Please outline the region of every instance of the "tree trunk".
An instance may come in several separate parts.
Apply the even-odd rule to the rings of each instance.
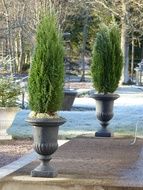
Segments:
[[[131,59],[131,78],[133,82],[134,67],[134,37],[132,33],[132,46]]]
[[[82,50],[81,55],[82,69],[82,75],[80,81],[83,82],[85,81],[85,59],[86,47],[87,37],[87,33],[88,19],[88,13],[86,10],[85,19],[83,31],[83,39]]]
[[[126,0],[122,0],[122,14],[123,14],[121,22],[121,47],[123,55],[123,69],[122,73],[121,82],[126,84],[127,82],[128,84],[129,78],[128,68],[129,66],[129,47],[127,29],[127,11]]]
[[[25,48],[24,43],[24,39],[22,27],[19,33],[19,37],[20,43],[19,50],[20,54],[19,59],[18,72],[21,73],[22,72],[22,68],[25,63],[25,50],[24,46]]]
[[[141,61],[143,58],[143,45],[141,45]]]
[[[18,73],[18,67],[20,63],[19,62],[19,37],[15,39],[15,58],[17,71]]]
[[[8,33],[7,37],[8,47],[7,52],[8,50],[8,55],[12,58],[13,57],[12,52],[12,38],[11,40],[12,37],[11,32],[10,21],[9,17],[9,13],[5,0],[2,0],[3,6],[5,10],[6,14],[6,22]]]

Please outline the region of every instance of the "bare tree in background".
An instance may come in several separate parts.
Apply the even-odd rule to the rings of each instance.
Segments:
[[[102,21],[106,22],[110,22],[109,21],[112,15],[118,20],[121,25],[121,46],[123,54],[124,60],[123,59],[124,64],[121,81],[123,82],[121,83],[127,83],[129,79],[129,72],[128,74],[129,66],[129,45],[131,33],[135,33],[137,29],[141,36],[142,34],[143,14],[143,1],[141,0],[135,0],[137,1],[131,0],[117,0],[113,1],[107,0],[91,0],[90,2],[93,6],[95,10],[99,15]],[[139,14],[134,14],[134,13],[138,13]]]
[[[83,35],[82,52],[81,57],[83,65],[82,66],[83,73],[82,74],[84,79],[85,63],[84,59],[85,55],[85,45],[88,33],[88,31],[86,27],[88,20],[89,7],[99,16],[101,21],[109,23],[113,14],[121,25],[121,45],[124,57],[124,66],[122,78],[122,83],[127,83],[129,79],[128,71],[129,63],[129,47],[130,39],[132,38],[132,64],[131,71],[133,75],[134,59],[134,47],[135,41],[139,41],[143,35],[143,0],[117,0],[113,1],[109,0],[91,0],[87,1],[83,0],[23,0],[0,0],[0,47],[1,52],[0,56],[5,56],[9,55],[13,59],[14,57],[14,72],[22,72],[22,68],[24,64],[30,62],[30,54],[34,51],[35,37],[36,27],[39,20],[39,15],[41,8],[46,10],[53,6],[57,12],[60,27],[64,32],[66,29],[66,17],[71,14],[75,14],[79,11],[79,7],[82,6],[85,10],[85,25],[83,29]]]
[[[66,14],[66,1],[62,0],[57,1],[47,0],[2,0],[0,3],[0,39],[2,39],[0,44],[0,48],[2,52],[0,55],[5,56],[9,55],[13,60],[14,57],[13,71],[11,72],[22,72],[22,67],[23,69],[24,64],[30,62],[30,55],[33,51],[34,50],[35,38],[36,27],[39,21],[39,16],[41,9],[46,11],[49,7],[50,6],[54,7],[57,12],[58,17],[60,26],[62,29],[62,26],[65,20]],[[65,9],[62,8],[65,7]]]

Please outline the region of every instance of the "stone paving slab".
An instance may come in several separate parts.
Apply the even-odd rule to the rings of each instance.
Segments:
[[[136,143],[131,145],[132,139],[128,138],[109,138],[81,137],[73,139],[59,148],[57,152],[53,155],[52,165],[58,169],[59,173],[58,177],[53,179],[45,178],[34,178],[30,177],[30,171],[36,167],[39,163],[39,161],[35,161],[17,171],[11,175],[7,178],[4,178],[5,182],[8,181],[15,184],[26,184],[27,190],[31,188],[30,184],[35,184],[35,190],[38,189],[39,185],[42,184],[42,190],[47,189],[55,190],[73,189],[78,190],[83,189],[100,190],[109,189],[113,190],[122,189],[143,189],[143,139],[137,139]]]
[[[4,176],[5,177],[10,174],[18,170],[28,164],[37,159],[37,155],[38,156],[36,152],[32,150],[30,151],[32,152],[28,153],[17,160],[7,165],[0,168],[0,178],[1,180]],[[58,140],[58,143],[59,147],[63,145],[65,143],[69,141],[67,140]]]

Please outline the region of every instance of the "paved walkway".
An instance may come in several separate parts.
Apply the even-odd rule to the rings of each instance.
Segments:
[[[28,164],[37,159],[37,155],[35,151],[31,150],[31,152],[26,154],[26,155],[23,156],[19,159],[5,166],[0,168],[0,179],[14,172]],[[67,140],[59,140],[58,143],[59,147],[63,145],[65,143],[69,141]]]
[[[58,177],[53,179],[43,178],[34,178],[30,177],[30,171],[36,167],[40,163],[37,161],[33,161],[33,162],[17,171],[10,176],[4,179],[5,182],[11,183],[17,185],[21,185],[23,184],[26,189],[30,190],[31,184],[35,184],[34,185],[35,190],[40,189],[40,184],[42,184],[42,190],[47,189],[53,189],[60,190],[69,189],[76,190],[85,189],[96,190],[113,189],[111,190],[120,189],[130,189],[134,190],[139,188],[143,189],[143,139],[137,139],[136,143],[132,145],[132,139],[128,138],[106,138],[84,137],[79,137],[74,139],[73,139],[59,148],[57,152],[54,155],[51,163],[59,172]]]

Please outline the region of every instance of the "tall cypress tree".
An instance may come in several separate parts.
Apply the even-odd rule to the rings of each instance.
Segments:
[[[93,49],[93,55],[91,69],[92,76],[95,89],[100,93],[104,93],[104,94],[108,93],[112,93],[117,89],[120,78],[123,64],[122,54],[120,44],[120,34],[118,26],[114,23],[109,26],[109,27],[105,25],[101,25],[99,31],[96,36],[95,43]]]
[[[29,102],[31,110],[37,113],[53,113],[60,109],[63,97],[64,72],[64,52],[62,36],[61,32],[58,27],[56,17],[56,15],[52,12],[42,17],[37,29],[36,44],[36,46],[31,67],[30,71],[28,84],[29,90]]]

